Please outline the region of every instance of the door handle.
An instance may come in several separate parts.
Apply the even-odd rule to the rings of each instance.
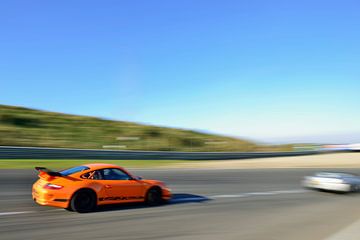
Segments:
[[[113,187],[110,185],[105,185],[105,188],[109,188],[108,189]]]

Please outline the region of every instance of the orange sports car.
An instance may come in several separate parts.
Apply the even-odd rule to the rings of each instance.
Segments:
[[[171,191],[163,182],[155,180],[147,180],[132,175],[123,168],[116,165],[96,163],[79,166],[57,172],[52,171],[46,168],[40,167],[35,168],[39,173],[39,179],[34,184],[32,190],[32,194],[34,201],[41,205],[45,205],[63,208],[73,211],[80,212],[88,212],[93,210],[99,205],[134,202],[145,202],[151,205],[157,205],[167,200],[171,199]]]

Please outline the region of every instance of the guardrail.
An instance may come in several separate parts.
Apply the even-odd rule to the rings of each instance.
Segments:
[[[321,151],[280,152],[187,152],[143,151],[133,151],[111,150],[97,150],[79,149],[57,148],[20,147],[0,146],[0,159],[86,159],[131,160],[207,160],[216,160],[239,159],[261,158],[266,157],[298,156],[303,155],[317,154]]]

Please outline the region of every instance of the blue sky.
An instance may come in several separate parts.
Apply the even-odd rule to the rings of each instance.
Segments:
[[[0,1],[0,103],[84,115],[88,115],[167,126],[196,129],[270,142],[285,141],[335,141],[339,142],[360,141],[360,70],[359,66],[360,46],[360,3],[356,1],[264,1],[205,1],[199,0],[183,1],[88,1],[12,1]]]

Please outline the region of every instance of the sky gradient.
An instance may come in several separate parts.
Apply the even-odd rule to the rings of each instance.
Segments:
[[[359,111],[360,95],[360,1],[261,1],[257,0],[247,1],[133,1],[0,1],[0,104],[24,106],[39,109],[174,127],[195,129],[269,142],[302,141],[360,142],[360,115]]]

